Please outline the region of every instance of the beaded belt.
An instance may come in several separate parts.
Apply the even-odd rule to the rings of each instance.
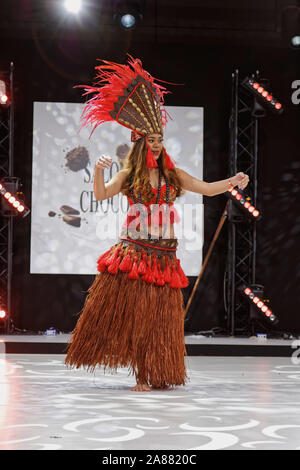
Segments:
[[[147,239],[130,239],[123,237],[118,238],[123,241],[124,246],[135,245],[137,251],[144,249],[148,253],[154,250],[159,251],[168,254],[174,252],[175,254],[178,244],[178,239],[161,239],[157,240]]]

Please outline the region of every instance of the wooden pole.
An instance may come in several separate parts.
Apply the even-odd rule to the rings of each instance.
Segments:
[[[186,305],[185,310],[185,317],[192,301],[201,278],[202,278],[205,269],[219,235],[222,228],[228,215],[229,201],[230,200],[228,200],[222,215],[216,231],[207,253],[203,264],[201,270],[193,287],[193,289]]]

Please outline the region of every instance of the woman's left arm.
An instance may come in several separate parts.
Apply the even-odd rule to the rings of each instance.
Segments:
[[[233,187],[237,186],[241,189],[244,189],[248,185],[249,179],[248,175],[247,175],[242,172],[237,173],[235,176],[222,180],[209,183],[198,179],[189,174],[180,168],[176,168],[176,172],[178,176],[181,183],[183,189],[205,195],[206,196],[213,196],[224,193],[231,187],[230,182],[233,186]]]

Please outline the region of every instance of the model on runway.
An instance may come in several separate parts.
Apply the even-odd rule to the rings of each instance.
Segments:
[[[84,125],[92,124],[94,128],[106,121],[115,121],[131,130],[132,146],[126,158],[125,167],[115,175],[108,184],[104,184],[103,169],[111,167],[112,159],[103,155],[95,163],[94,192],[97,200],[104,200],[120,193],[126,195],[130,206],[126,222],[122,228],[118,242],[99,257],[97,264],[99,272],[91,285],[82,310],[70,340],[65,363],[71,367],[85,367],[92,371],[98,364],[108,368],[129,367],[135,376],[137,384],[130,390],[135,391],[149,391],[153,389],[167,389],[172,386],[186,385],[187,378],[184,357],[186,353],[184,337],[184,308],[182,290],[189,283],[176,255],[178,242],[174,234],[174,223],[180,221],[173,202],[186,191],[211,196],[223,193],[235,185],[244,190],[250,178],[242,172],[228,179],[209,183],[197,179],[176,166],[165,150],[163,142],[164,128],[167,122],[167,113],[163,106],[166,89],[160,85],[143,69],[140,61],[130,58],[129,65],[122,65],[105,61],[103,65],[97,67],[99,83],[92,87],[86,87],[86,94],[94,94],[86,104],[84,114]]]

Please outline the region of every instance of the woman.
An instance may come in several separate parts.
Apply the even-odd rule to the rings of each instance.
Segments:
[[[113,72],[107,72],[107,66],[98,67],[102,81],[109,81],[105,88],[88,87],[88,92],[97,92],[98,102],[94,98],[88,102],[85,115],[86,122],[99,124],[111,118],[131,129],[133,145],[126,159],[125,167],[114,176],[108,184],[104,184],[103,169],[110,167],[112,160],[102,155],[95,164],[94,191],[97,201],[113,197],[120,192],[127,196],[130,206],[126,222],[123,226],[118,243],[100,256],[97,263],[99,273],[91,286],[83,308],[71,338],[65,363],[73,367],[83,366],[93,370],[98,364],[113,369],[128,367],[135,374],[137,383],[131,391],[149,391],[153,389],[167,389],[172,386],[185,385],[187,379],[184,357],[186,353],[184,338],[184,306],[181,288],[186,287],[188,282],[176,254],[178,242],[174,235],[174,223],[180,220],[172,204],[186,190],[210,196],[226,192],[229,188],[237,185],[242,189],[248,184],[249,176],[239,173],[230,179],[209,183],[197,179],[176,166],[163,147],[163,127],[162,90],[147,72],[142,69],[140,61],[132,61],[130,70],[125,66],[108,63]]]

